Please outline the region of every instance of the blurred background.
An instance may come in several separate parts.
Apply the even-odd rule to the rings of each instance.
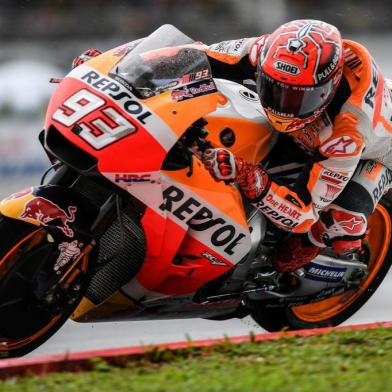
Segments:
[[[367,46],[387,76],[392,77],[392,0],[332,0],[326,1],[304,0],[0,0],[0,198],[17,190],[38,183],[42,173],[49,164],[38,141],[38,134],[43,127],[45,110],[51,93],[56,86],[48,83],[50,77],[62,77],[69,71],[72,59],[87,48],[108,49],[147,35],[164,23],[172,23],[195,39],[210,43],[242,37],[251,37],[270,32],[286,21],[299,18],[309,18],[322,19],[337,26],[345,37],[357,40]],[[76,325],[68,322],[60,333],[36,352],[36,354],[140,344],[140,340],[146,344],[182,340],[185,335],[197,339],[247,334],[250,330],[260,332],[253,321],[230,320],[222,323],[203,320],[144,322],[132,325],[131,333],[127,322],[114,326],[110,324]],[[389,279],[385,285],[359,313],[349,320],[348,324],[391,319],[389,300],[392,286]]]
[[[72,59],[86,48],[96,47],[104,50],[146,35],[164,23],[172,23],[195,39],[210,43],[241,37],[256,36],[274,29],[280,24],[291,19],[302,18],[322,19],[339,27],[345,37],[355,39],[366,45],[379,63],[387,76],[392,76],[392,54],[390,42],[392,38],[392,2],[388,0],[379,1],[351,0],[330,0],[324,3],[311,0],[87,0],[0,0],[0,197],[26,185],[36,183],[48,163],[37,140],[38,133],[42,129],[46,104],[54,87],[48,83],[49,77],[61,77],[69,70]]]

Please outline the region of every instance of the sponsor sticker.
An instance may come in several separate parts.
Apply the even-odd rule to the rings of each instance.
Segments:
[[[222,42],[215,44],[211,45],[211,50],[214,51],[221,53],[228,53],[230,47],[231,41],[222,41]]]
[[[235,256],[242,257],[244,250],[244,241],[247,236],[241,226],[230,220],[224,215],[210,207],[204,202],[195,198],[198,196],[185,193],[186,191],[174,185],[171,185],[163,191],[163,196],[164,202],[159,206],[159,210],[168,212],[173,218],[182,223],[190,230],[196,233],[198,239],[205,238],[205,244],[218,251],[230,256]]]
[[[330,140],[323,144],[320,148],[320,152],[326,156],[339,156],[350,155],[354,153],[357,149],[357,145],[355,141],[349,136],[340,136],[342,137],[337,137]]]
[[[259,102],[259,98],[258,95],[249,90],[239,90],[239,94],[245,99],[252,102]]]
[[[357,234],[362,231],[363,228],[366,223],[364,218],[362,217],[353,216],[353,217],[347,220],[342,221],[338,221],[339,226],[343,228],[347,233],[352,234]]]
[[[153,183],[156,181],[152,180],[152,174],[146,174],[122,173],[124,174],[119,173],[115,173],[114,178],[114,182],[117,183],[128,183],[126,184],[135,183]]]
[[[328,169],[324,169],[321,173],[320,178],[322,181],[338,186],[343,186],[348,182],[349,178],[348,173],[342,172],[338,172],[332,171]]]
[[[378,202],[387,190],[391,187],[392,183],[392,171],[388,169],[385,169],[374,188],[372,191],[372,195],[374,200],[374,203],[377,204]]]
[[[191,84],[176,89],[171,92],[171,98],[176,101],[183,101],[189,99],[194,98],[205,95],[210,94],[217,91],[215,84],[212,79],[207,79],[209,80],[204,80],[195,82]]]
[[[298,218],[301,217],[301,214],[291,208],[292,218],[286,211],[282,212],[280,211],[278,212],[275,208],[268,205],[263,201],[259,201],[258,203],[255,203],[255,206],[274,222],[278,225],[288,227],[292,229],[296,227],[299,223]],[[285,206],[289,209],[291,207]]]
[[[232,41],[231,40],[230,50],[230,54],[236,54],[240,51],[241,47],[243,47],[245,40],[244,38],[236,40]]]
[[[80,80],[92,86],[111,98],[115,101],[128,113],[136,118],[141,124],[145,125],[147,120],[152,114],[147,107],[142,104],[134,97],[130,91],[125,91],[122,87],[123,82],[120,85],[118,75],[112,75],[111,78],[103,76],[96,71],[90,70],[80,76]]]
[[[294,76],[299,75],[301,72],[298,66],[286,62],[281,60],[274,62],[274,68],[278,71]]]
[[[212,51],[214,51],[231,55],[238,55],[238,54],[243,46],[245,41],[245,39],[237,39],[239,40],[224,41],[217,44],[214,44],[210,47]]]
[[[284,202],[275,200],[271,194],[268,194],[266,198],[266,202],[273,206],[276,210],[281,212],[288,216],[297,220],[301,218],[302,214],[298,212],[298,211],[295,207],[291,207]]]
[[[304,267],[305,272],[307,278],[313,280],[318,281],[337,282],[341,281],[344,276],[347,269],[344,267],[334,267],[326,266],[311,262]]]
[[[210,253],[206,251],[204,252],[200,255],[208,260],[209,260],[212,265],[221,266],[227,266],[229,265],[225,262],[219,259]]]
[[[81,253],[81,249],[84,245],[75,240],[71,242],[63,242],[58,245],[58,248],[60,252],[58,259],[56,261],[54,268],[54,272],[60,273],[60,269],[67,265],[70,261],[74,261]]]
[[[74,237],[74,232],[69,225],[70,223],[74,222],[77,210],[77,206],[69,206],[67,211],[66,211],[48,199],[41,197],[37,197],[25,203],[24,210],[20,216],[23,219],[29,219],[47,226],[50,224],[54,224],[59,229],[68,237]]]
[[[374,109],[374,104],[376,92],[379,80],[377,66],[373,59],[372,64],[372,81],[371,85],[364,98],[364,102],[372,109]]]
[[[270,112],[274,115],[285,119],[288,118],[294,118],[294,114],[290,113],[288,113],[280,112],[276,110],[269,106],[267,108],[269,112]]]
[[[165,91],[173,88],[180,84],[181,83],[177,80],[174,80],[167,83],[156,88],[156,91],[161,92],[161,91]]]
[[[328,78],[335,69],[337,64],[339,60],[340,54],[340,48],[336,46],[336,50],[333,58],[332,59],[332,60],[321,72],[317,73],[317,78],[319,82],[320,82]]]

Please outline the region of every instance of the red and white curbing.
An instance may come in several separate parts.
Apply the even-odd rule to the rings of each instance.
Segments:
[[[227,338],[200,340],[191,342],[187,341],[169,343],[147,346],[138,346],[85,352],[69,353],[36,357],[9,359],[0,360],[0,379],[21,376],[29,374],[44,375],[49,373],[67,371],[79,371],[91,369],[93,365],[91,359],[94,358],[102,358],[107,362],[112,364],[123,362],[129,359],[141,356],[149,351],[156,350],[176,350],[185,349],[191,347],[208,347],[217,344],[229,341],[234,344],[245,343],[251,341],[269,341],[291,336],[311,336],[325,334],[335,331],[350,330],[356,330],[382,328],[392,328],[392,322],[381,322],[340,327],[332,327],[304,330],[261,334],[240,336]]]

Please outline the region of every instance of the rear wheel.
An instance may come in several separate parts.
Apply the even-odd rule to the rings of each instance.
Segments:
[[[45,229],[33,226],[24,222],[0,216],[0,358],[7,358],[20,356],[28,353],[38,347],[48,339],[63,325],[82,298],[91,247],[87,245],[76,259],[70,258],[69,262],[59,275],[53,268],[59,258],[58,244]]]
[[[363,306],[366,301],[371,297],[383,280],[391,267],[392,261],[392,245],[391,241],[392,221],[392,198],[389,193],[376,208],[373,214],[369,217],[368,222],[369,232],[366,238],[367,243],[370,245],[371,255],[368,265],[369,275],[361,282],[359,286],[340,295],[329,298],[315,303],[287,308],[281,308],[253,307],[252,316],[259,325],[271,332],[283,329],[288,329],[292,330],[314,328],[339,325],[350,317]]]

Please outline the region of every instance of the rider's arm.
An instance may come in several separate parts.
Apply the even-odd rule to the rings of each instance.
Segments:
[[[266,39],[269,35],[265,35],[255,38],[245,38],[234,40],[225,41],[207,46],[205,46],[205,52],[209,58],[213,76],[219,78],[234,80],[254,79],[257,66],[257,59]]]
[[[363,136],[356,130],[357,120],[351,112],[337,115],[332,129],[320,137],[320,145],[317,152],[300,174],[294,186],[290,187],[276,183],[262,167],[247,162],[224,149],[207,150],[202,157],[204,163],[215,179],[228,181],[235,180],[241,188],[244,194],[254,206],[261,210],[263,214],[278,226],[285,230],[297,233],[307,232],[312,225],[319,219],[319,213],[327,206],[332,203],[343,190],[352,176],[359,162],[364,146]]]
[[[293,187],[283,186],[271,181],[269,187],[258,200],[252,202],[258,208],[272,221],[285,230],[299,233],[306,232],[318,220],[320,211],[333,202],[343,190],[352,176],[359,162],[364,146],[364,138],[356,129],[357,121],[354,115],[347,113],[336,116],[333,133],[321,143],[315,156],[303,170]]]

